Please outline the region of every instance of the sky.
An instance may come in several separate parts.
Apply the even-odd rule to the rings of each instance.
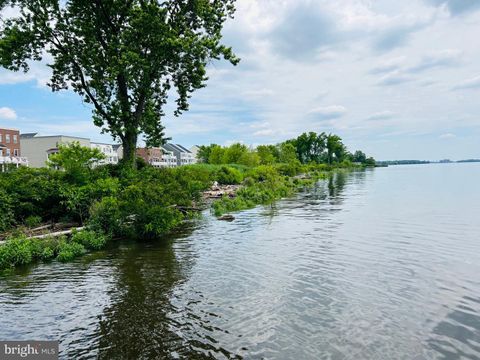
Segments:
[[[194,93],[189,111],[178,118],[174,117],[170,105],[163,120],[167,136],[186,146],[214,143],[224,145],[239,142],[249,145],[274,144],[308,131],[334,133],[340,135],[351,152],[360,149],[379,160],[416,159],[430,160],[480,158],[480,0],[475,0],[238,0],[235,19],[226,22],[223,43],[232,47],[242,61],[236,67],[224,61],[209,63],[207,87]],[[23,132],[38,132],[45,135],[61,134],[88,137],[96,141],[112,142],[111,138],[92,124],[90,107],[71,91],[53,93],[46,85],[51,74],[44,63],[33,63],[29,73],[15,73],[0,69],[0,127],[18,128]]]

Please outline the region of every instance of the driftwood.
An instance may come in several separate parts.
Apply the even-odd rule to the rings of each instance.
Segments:
[[[59,231],[45,234],[33,236],[32,236],[27,239],[42,239],[50,237],[58,237],[63,235],[67,235],[71,234],[74,230],[79,231],[83,230],[85,228],[83,227],[75,227],[77,228],[72,228],[68,230]]]
[[[35,232],[51,228],[51,227],[55,225],[53,224],[48,224],[46,225],[45,225],[35,228],[27,230],[30,232]]]
[[[242,187],[239,185],[222,185],[214,184],[211,188],[210,190],[206,191],[202,194],[205,199],[216,199],[221,198],[225,196],[231,197],[232,198],[236,196],[236,192]]]

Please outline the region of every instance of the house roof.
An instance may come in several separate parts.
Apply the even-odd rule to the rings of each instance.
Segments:
[[[182,146],[178,144],[174,144],[168,143],[170,144],[165,144],[164,147],[168,150],[173,151],[177,151],[185,153],[191,153],[191,152]]]
[[[23,139],[27,138],[31,138],[35,137],[38,133],[23,133],[25,134],[20,134],[20,138]]]
[[[74,136],[66,135],[56,135],[42,136],[38,136],[37,137],[38,133],[24,133],[26,134],[21,134],[20,137],[21,139],[42,138],[58,138],[63,137],[75,139],[86,140],[90,141],[90,139],[88,138]]]

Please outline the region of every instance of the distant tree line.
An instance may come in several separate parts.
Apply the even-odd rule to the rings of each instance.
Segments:
[[[375,159],[367,156],[364,152],[358,150],[353,153],[349,152],[338,135],[322,133],[308,132],[310,133],[304,133],[297,137],[275,145],[261,145],[253,149],[239,143],[223,147],[217,144],[213,144],[206,146],[201,146],[197,156],[200,162],[211,164],[239,164],[249,166],[266,165],[278,163],[290,163],[309,164],[313,163],[322,164],[332,164],[346,162],[359,163],[371,166],[375,166]]]

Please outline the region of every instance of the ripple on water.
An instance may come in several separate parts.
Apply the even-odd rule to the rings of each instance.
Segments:
[[[480,213],[480,195],[475,190],[480,167],[463,167],[460,173],[444,172],[448,167],[425,166],[385,169],[362,173],[340,174],[291,199],[239,213],[233,223],[220,222],[207,215],[171,239],[145,244],[124,243],[117,248],[66,264],[52,263],[21,271],[0,281],[1,338],[37,338],[60,339],[63,358],[206,358],[337,359],[480,359],[480,225],[472,214]],[[425,179],[440,178],[444,181],[433,185]]]

